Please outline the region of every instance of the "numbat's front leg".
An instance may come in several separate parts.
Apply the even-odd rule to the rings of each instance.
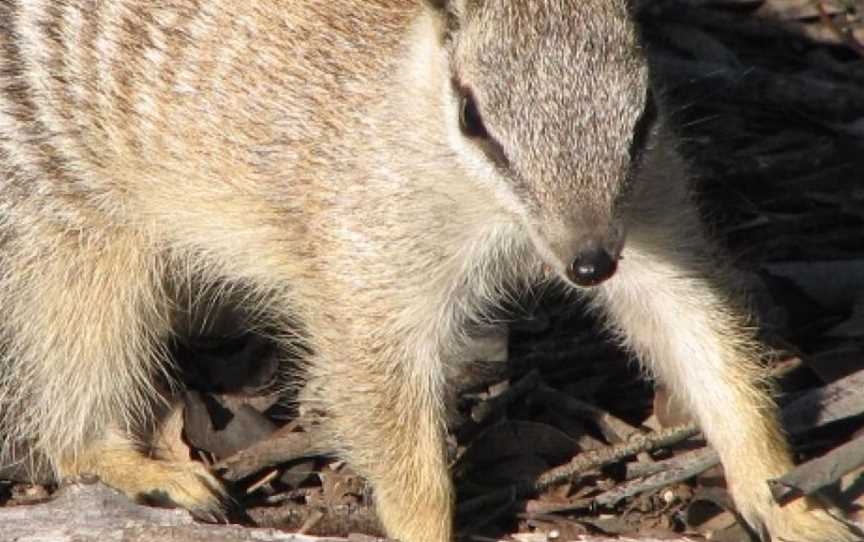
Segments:
[[[831,542],[863,540],[843,523],[803,499],[780,508],[772,498],[766,480],[780,476],[792,468],[793,464],[777,420],[776,409],[765,389],[755,347],[749,340],[750,333],[720,297],[717,288],[704,276],[694,276],[693,269],[683,269],[668,261],[660,261],[634,247],[627,252],[617,276],[604,287],[602,296],[611,317],[626,342],[652,370],[694,414],[710,443],[720,454],[731,492],[739,511],[752,527],[780,542]]]
[[[719,452],[736,506],[748,523],[763,535],[782,542],[833,542],[863,540],[850,527],[804,500],[781,507],[773,500],[766,481],[786,473],[793,465],[778,419],[776,408],[764,382],[765,372],[759,361],[760,348],[734,298],[721,264],[711,254],[693,209],[681,186],[664,179],[646,178],[634,209],[634,223],[616,275],[597,290],[597,302],[602,305],[623,341],[658,378],[667,385],[696,418],[710,444]],[[659,175],[665,175],[670,169],[654,165]],[[662,157],[674,161],[674,155]]]

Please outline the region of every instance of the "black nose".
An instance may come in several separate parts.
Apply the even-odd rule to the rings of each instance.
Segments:
[[[589,248],[578,254],[568,269],[568,276],[576,285],[587,287],[598,285],[612,276],[615,272],[617,268],[617,260],[610,255],[607,251],[598,247],[596,248]]]

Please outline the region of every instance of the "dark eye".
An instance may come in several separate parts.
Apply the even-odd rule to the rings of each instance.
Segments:
[[[648,137],[657,119],[657,111],[655,102],[652,94],[649,90],[646,100],[646,106],[636,123],[629,150],[631,161],[638,161],[646,146]]]
[[[462,131],[467,137],[479,138],[488,139],[488,134],[473,97],[470,93],[462,93],[460,97],[459,114],[460,127]]]

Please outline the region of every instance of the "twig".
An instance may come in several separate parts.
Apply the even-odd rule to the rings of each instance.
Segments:
[[[246,493],[249,494],[253,493],[262,487],[274,480],[279,474],[279,470],[273,469],[259,480],[251,485],[246,489]]]
[[[552,469],[540,476],[534,484],[537,491],[542,491],[553,485],[572,478],[577,475],[615,462],[626,457],[638,454],[643,451],[648,451],[678,443],[697,434],[699,430],[695,424],[687,424],[685,425],[677,426],[646,435],[640,434],[633,435],[627,442],[601,450],[587,452],[575,457],[570,463]]]
[[[540,385],[536,394],[537,398],[557,409],[562,409],[569,414],[586,418],[598,425],[606,438],[615,443],[625,442],[632,436],[639,433],[637,429],[605,410],[571,396],[546,385]]]
[[[496,396],[492,397],[478,405],[472,410],[471,417],[474,422],[478,424],[482,424],[509,405],[528,394],[540,384],[540,375],[538,371],[533,370],[500,394]]]
[[[458,511],[459,515],[468,515],[482,508],[509,500],[513,502],[526,496],[546,489],[551,486],[573,478],[579,474],[605,466],[624,458],[638,453],[672,445],[697,434],[698,430],[694,424],[688,424],[667,429],[647,435],[639,434],[633,435],[628,442],[598,450],[583,453],[575,457],[567,464],[548,470],[532,482],[525,482],[472,499],[459,506]]]
[[[323,512],[319,510],[313,510],[303,524],[297,531],[298,534],[306,534],[310,532],[321,520],[324,516]]]
[[[469,441],[481,428],[485,423],[494,418],[509,406],[534,390],[541,382],[540,372],[533,370],[500,394],[483,401],[472,410],[471,417],[457,430],[457,439],[462,442]]]
[[[277,430],[269,437],[250,446],[215,464],[213,468],[221,473],[222,477],[231,481],[239,480],[266,468],[297,459],[317,454],[316,445],[320,445],[321,440],[312,429],[305,432],[298,432],[290,431],[293,427],[287,426]]]
[[[644,492],[651,491],[683,481],[693,477],[718,464],[720,458],[712,448],[702,448],[655,464],[651,466],[662,470],[644,478],[634,480],[620,485],[595,497],[596,504],[604,506],[613,506],[624,499]]]
[[[556,502],[547,502],[535,500],[526,501],[524,508],[526,516],[544,515],[588,509],[594,505],[594,498],[577,498],[564,503]]]

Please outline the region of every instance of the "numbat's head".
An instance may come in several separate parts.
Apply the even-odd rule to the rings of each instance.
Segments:
[[[493,182],[500,201],[523,219],[537,250],[548,265],[580,286],[598,285],[614,273],[625,235],[622,213],[651,119],[647,69],[626,4],[623,0],[427,0],[440,18],[450,77],[445,93],[444,113],[449,123],[450,140],[467,170],[481,182]]]

